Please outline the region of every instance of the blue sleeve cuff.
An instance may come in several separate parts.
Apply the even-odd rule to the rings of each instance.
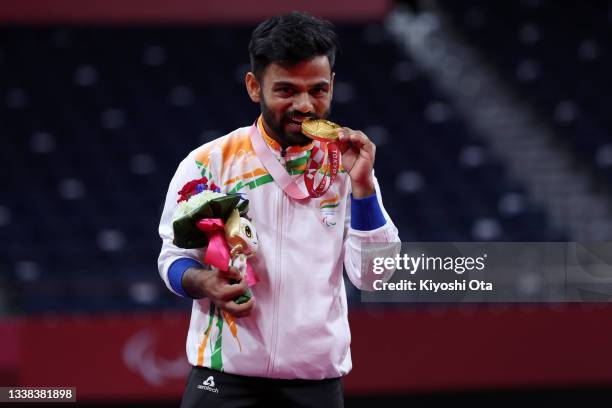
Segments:
[[[173,262],[170,266],[168,270],[168,277],[171,287],[179,294],[184,297],[190,297],[185,291],[182,285],[182,279],[185,272],[190,268],[203,268],[203,265],[199,262],[190,258],[179,258]]]
[[[356,230],[367,231],[373,230],[385,225],[386,221],[377,199],[376,193],[364,198],[354,198],[351,194],[351,227]]]

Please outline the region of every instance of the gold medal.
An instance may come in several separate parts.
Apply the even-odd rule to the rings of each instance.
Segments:
[[[302,122],[302,133],[309,138],[323,142],[332,142],[337,141],[339,137],[337,131],[341,126],[337,124],[327,120],[323,119],[307,119]]]

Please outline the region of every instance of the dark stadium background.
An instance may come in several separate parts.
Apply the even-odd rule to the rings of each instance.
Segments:
[[[0,205],[0,386],[74,386],[80,405],[177,406],[188,367],[183,350],[191,303],[167,292],[155,267],[160,244],[156,229],[168,183],[179,161],[194,147],[254,120],[259,110],[247,100],[242,79],[248,67],[247,38],[257,22],[277,12],[300,10],[330,19],[337,25],[342,47],[338,57],[332,120],[366,132],[378,145],[376,168],[386,206],[404,241],[480,242],[610,241],[612,237],[612,80],[612,5],[606,1],[531,0],[509,1],[279,1],[112,0],[102,1],[59,0],[46,2],[7,0],[0,2],[0,162],[2,166]],[[364,304],[350,284],[348,288],[354,369],[345,379],[346,407],[470,402],[606,402],[612,396],[612,309],[606,302],[612,293],[571,304]]]

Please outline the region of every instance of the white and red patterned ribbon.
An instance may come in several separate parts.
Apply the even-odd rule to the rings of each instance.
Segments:
[[[292,178],[286,170],[279,162],[269,148],[263,138],[256,124],[251,127],[250,134],[250,139],[256,154],[275,181],[288,195],[295,199],[315,198],[323,195],[333,183],[339,169],[340,159],[340,151],[338,147],[335,143],[321,143],[325,146],[325,150],[315,144],[312,150],[303,176],[306,187],[308,191],[305,193],[299,188],[296,182],[297,178]],[[327,157],[330,165],[315,188],[315,181],[316,175],[323,166]]]

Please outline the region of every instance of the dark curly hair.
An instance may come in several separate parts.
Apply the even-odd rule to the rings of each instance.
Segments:
[[[277,63],[284,66],[291,66],[324,54],[328,57],[331,69],[333,68],[337,51],[339,47],[339,42],[332,23],[326,20],[320,19],[301,12],[292,12],[287,14],[272,17],[258,25],[253,32],[249,45],[249,51],[252,71],[257,79],[261,81],[263,72],[270,63]]]

